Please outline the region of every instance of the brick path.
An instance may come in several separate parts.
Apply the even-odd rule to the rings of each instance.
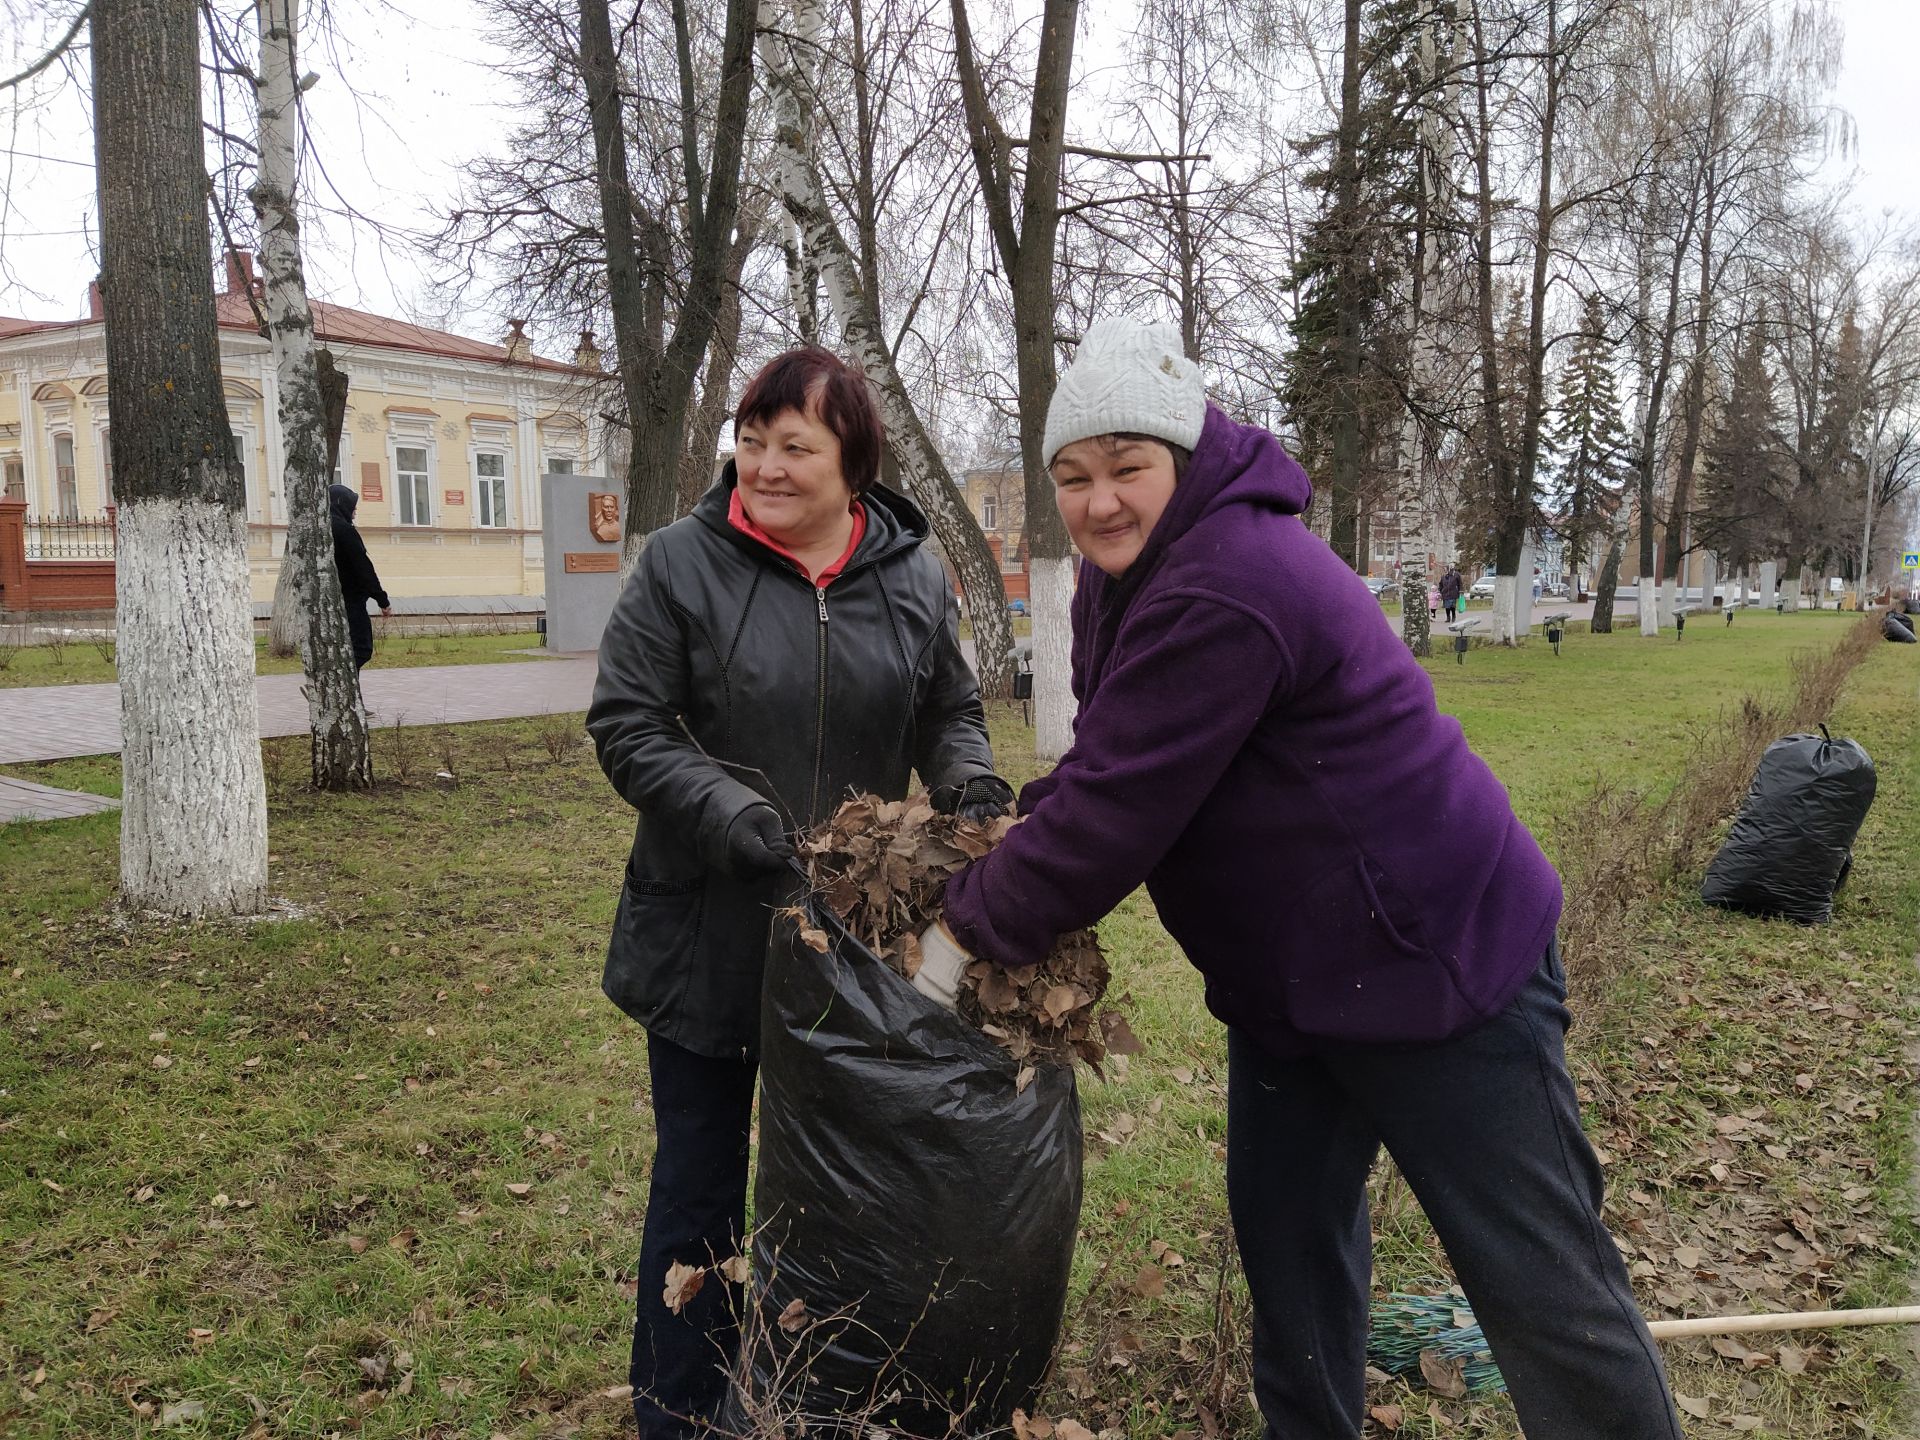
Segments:
[[[416,726],[523,717],[585,710],[598,666],[591,655],[507,664],[380,669],[362,672],[362,690],[373,724]],[[117,684],[0,688],[0,765],[117,753],[122,745]],[[307,729],[307,710],[301,674],[261,676],[256,679],[262,736],[302,735]]]

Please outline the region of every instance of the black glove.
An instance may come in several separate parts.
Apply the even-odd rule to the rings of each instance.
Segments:
[[[795,853],[792,843],[784,831],[780,817],[771,805],[762,802],[753,804],[739,814],[730,825],[726,837],[727,856],[726,870],[737,879],[754,879],[785,869]]]
[[[930,793],[930,801],[936,810],[978,824],[984,824],[1011,812],[1014,800],[1013,788],[996,774],[976,775],[962,784],[949,784],[935,787]]]

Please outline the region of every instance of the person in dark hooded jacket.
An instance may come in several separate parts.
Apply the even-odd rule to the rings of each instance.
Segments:
[[[330,521],[335,562],[344,602],[356,668],[363,668],[374,652],[373,631],[366,607],[369,600],[376,601],[383,616],[391,616],[390,602],[353,521],[359,497],[350,487],[337,483],[329,486]]]
[[[792,833],[826,819],[852,791],[903,799],[916,771],[938,807],[980,820],[1008,810],[1013,794],[994,773],[977,683],[961,652],[943,567],[923,546],[929,523],[912,502],[877,483],[884,433],[865,377],[827,350],[810,346],[775,357],[748,386],[735,417],[736,457],[690,514],[650,536],[605,630],[587,726],[606,774],[638,819],[609,947],[602,989],[645,1029],[656,1139],[638,1267],[638,1299],[630,1375],[642,1440],[697,1435],[722,1402],[738,1333],[740,1287],[717,1271],[676,1311],[661,1303],[670,1266],[714,1266],[739,1252],[743,1234],[762,984],[773,912],[795,896]]]
[[[1049,408],[1045,445],[1062,519],[1085,558],[1073,607],[1072,688],[1080,703],[1073,743],[1055,769],[1022,790],[1023,824],[946,886],[946,947],[922,941],[923,963],[1033,965],[1060,934],[1093,924],[1144,883],[1166,928],[1204,978],[1206,1005],[1227,1026],[1227,1196],[1252,1301],[1252,1385],[1271,1440],[1358,1440],[1363,1430],[1371,1251],[1366,1177],[1384,1145],[1429,1216],[1498,1362],[1529,1440],[1681,1440],[1664,1372],[1601,1214],[1602,1178],[1565,1064],[1566,989],[1555,933],[1563,899],[1558,875],[1455,719],[1439,712],[1431,682],[1354,571],[1303,523],[1312,487],[1274,436],[1212,407],[1173,327],[1108,320],[1090,327]],[[1449,839],[1444,866],[1430,852],[1436,832]]]

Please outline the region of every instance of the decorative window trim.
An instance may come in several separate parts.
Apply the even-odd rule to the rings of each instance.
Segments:
[[[431,423],[416,427],[400,424],[402,417],[389,416],[394,425],[388,436],[389,473],[392,479],[392,492],[388,502],[391,508],[391,523],[398,528],[429,528],[434,524],[433,484],[437,461],[436,448]],[[423,451],[425,457],[424,472],[409,468],[404,473],[398,459],[401,448]],[[403,518],[403,494],[412,501],[415,512],[413,519]],[[405,487],[411,482],[407,477],[423,476],[425,484],[408,493]],[[420,502],[424,494],[424,508]]]
[[[510,443],[503,441],[481,441],[477,439],[469,446],[468,467],[473,502],[471,507],[472,523],[476,529],[504,529],[510,526],[511,500],[512,455]],[[496,476],[482,476],[479,468],[482,455],[500,460],[500,474]],[[498,504],[493,504],[493,497],[485,495],[485,487],[496,484]]]

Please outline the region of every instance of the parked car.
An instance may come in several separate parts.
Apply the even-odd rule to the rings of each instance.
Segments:
[[[1474,581],[1467,592],[1469,597],[1475,599],[1490,599],[1494,596],[1496,588],[1496,577],[1488,575],[1479,578]]]
[[[1365,582],[1376,599],[1383,599],[1398,588],[1398,582],[1391,578],[1371,577],[1366,577]]]

